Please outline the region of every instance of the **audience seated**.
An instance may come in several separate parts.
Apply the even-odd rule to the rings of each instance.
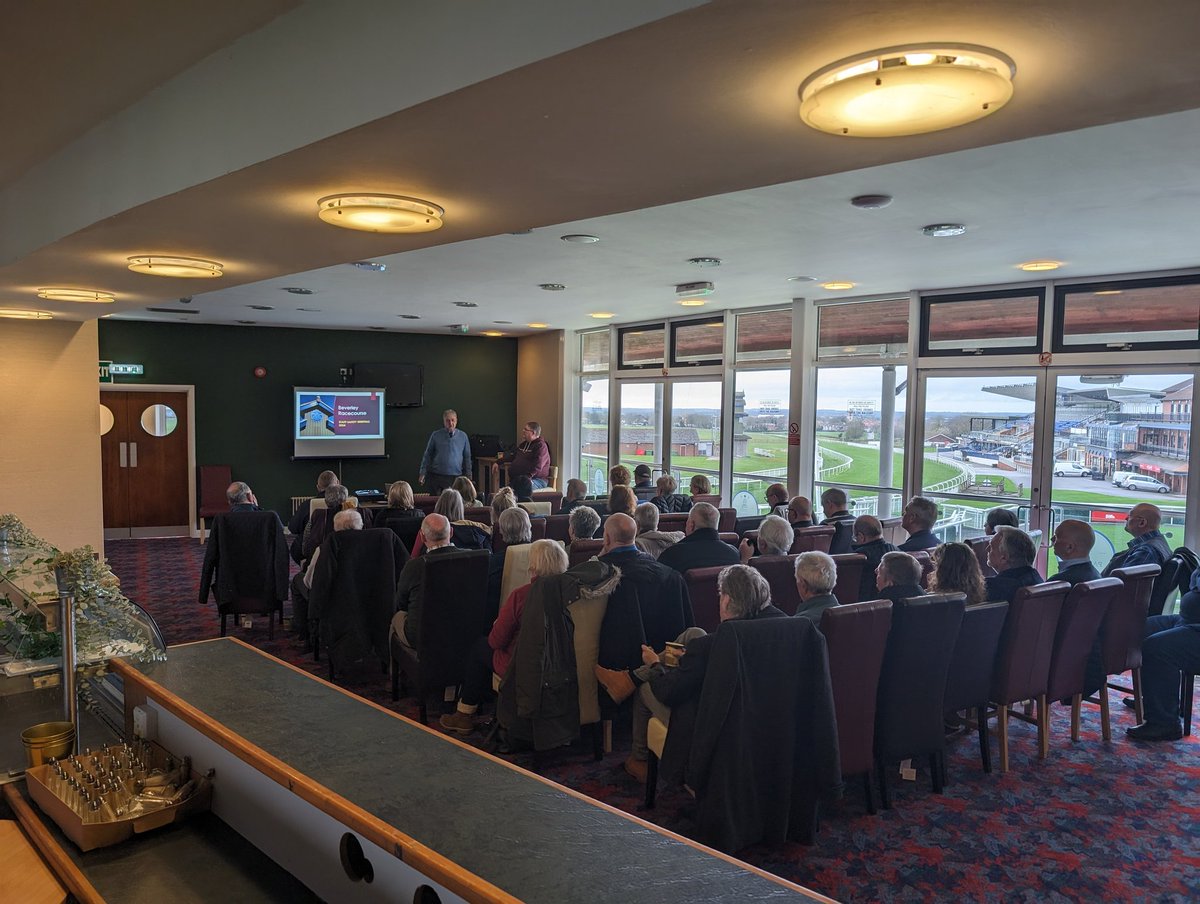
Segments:
[[[1080,583],[1100,579],[1100,574],[1091,561],[1090,554],[1095,542],[1095,534],[1090,525],[1078,519],[1065,519],[1056,525],[1052,539],[1053,552],[1059,561],[1059,572],[1050,579],[1065,581],[1073,585]]]
[[[701,474],[696,474],[691,478],[689,490],[691,496],[704,495],[711,495],[712,492],[710,479],[706,476]]]
[[[609,515],[620,513],[633,517],[637,504],[636,496],[631,488],[625,485],[617,485],[612,487],[608,501],[608,511]]]
[[[1012,602],[1017,591],[1023,587],[1044,583],[1044,579],[1033,567],[1036,555],[1036,549],[1030,536],[1016,527],[998,526],[988,548],[988,564],[997,572],[995,576],[987,578],[985,584],[987,600]]]
[[[654,489],[655,485],[652,479],[652,470],[647,464],[639,464],[634,468],[633,475],[634,482],[633,489]]]
[[[454,545],[461,549],[490,549],[492,528],[482,523],[465,519],[463,500],[457,490],[447,489],[440,494],[433,513],[445,516],[452,526]],[[420,550],[422,533],[414,545],[415,552]]]
[[[797,495],[787,503],[785,516],[794,529],[814,526],[811,501],[806,497]]]
[[[493,675],[505,676],[516,644],[526,599],[534,582],[543,577],[562,574],[567,570],[568,560],[562,545],[552,540],[537,540],[531,546],[528,572],[529,582],[515,589],[504,602],[489,634],[479,639],[472,649],[466,663],[462,692],[454,713],[443,715],[439,721],[443,729],[461,735],[469,735],[475,729],[475,716],[481,703],[491,695]],[[504,513],[511,519],[515,513],[524,514],[523,510],[517,509]],[[505,526],[502,522],[500,527],[503,534]]]
[[[985,535],[990,536],[994,535],[996,528],[1000,526],[1020,527],[1016,512],[1011,509],[1002,507],[998,507],[989,510],[986,516],[985,523]]]
[[[719,510],[708,503],[697,503],[689,512],[685,528],[685,538],[662,552],[658,560],[681,574],[689,569],[734,564],[740,561],[738,550],[720,540],[717,529],[720,518]]]
[[[636,507],[634,517],[639,532],[634,544],[642,551],[657,560],[662,551],[683,539],[685,533],[677,531],[658,531],[660,512],[656,506],[648,502],[643,502]]]
[[[1126,734],[1132,739],[1144,741],[1172,741],[1182,738],[1180,696],[1183,674],[1195,675],[1200,672],[1200,568],[1192,574],[1188,592],[1180,599],[1180,615],[1155,615],[1147,619],[1142,645],[1141,684],[1144,706],[1144,722],[1126,729]]]
[[[567,481],[565,489],[564,500],[561,507],[560,514],[569,514],[577,507],[584,504],[583,500],[587,494],[587,485],[581,480],[577,478],[573,478]]]
[[[465,476],[460,475],[453,480],[451,488],[459,492],[463,499],[464,507],[481,504],[478,495],[476,488],[472,480]]]
[[[765,501],[768,507],[768,514],[772,514],[787,518],[788,495],[786,486],[780,483],[773,483],[766,488],[764,495]]]
[[[965,543],[952,542],[941,545],[933,554],[934,569],[929,578],[929,593],[944,593],[961,592],[966,595],[965,605],[972,606],[987,601],[987,595],[984,580],[975,551]]]
[[[1132,567],[1137,565],[1152,564],[1162,567],[1171,556],[1171,552],[1166,540],[1160,532],[1161,512],[1157,506],[1149,503],[1140,503],[1132,508],[1127,517],[1123,530],[1132,537],[1126,550],[1115,554],[1102,572],[1102,576],[1109,576],[1114,569]]]
[[[333,533],[332,519],[334,514],[346,508],[349,500],[348,490],[340,484],[331,484],[325,491],[325,507],[315,509],[312,513],[302,541],[302,569],[306,568],[313,555],[327,536]]]
[[[599,515],[592,507],[584,505],[575,509],[569,514],[568,533],[571,543],[577,540],[588,540],[595,539],[601,525],[601,519]]]
[[[832,487],[825,490],[820,497],[823,512],[825,516],[821,523],[835,527],[835,533],[830,546],[830,555],[845,554],[851,551],[852,536],[855,517],[848,512],[848,498],[846,492],[840,488]]]
[[[826,609],[839,605],[833,593],[837,578],[836,563],[830,555],[816,551],[809,551],[798,555],[794,566],[797,589],[801,602],[793,616],[807,618],[819,627],[822,614]]]
[[[900,551],[892,551],[884,554],[876,570],[877,598],[890,600],[894,604],[902,600],[924,595],[925,591],[920,585],[922,570],[920,563],[910,554]]]
[[[896,546],[882,539],[882,525],[877,517],[870,515],[862,515],[854,521],[852,551],[866,556],[861,576],[858,601],[869,601],[879,598],[877,594],[876,570],[885,554],[896,550]]]
[[[641,684],[634,703],[632,752],[625,763],[625,770],[640,783],[646,783],[648,758],[647,729],[651,715],[670,725],[671,709],[699,697],[708,665],[708,657],[715,634],[709,635],[699,628],[691,627],[677,636],[675,642],[686,646],[673,667],[665,667],[663,654],[650,645],[642,645],[642,666],[635,670],[632,681],[624,672],[630,690],[634,681]],[[718,578],[720,620],[787,617],[771,604],[769,584],[757,571],[742,565],[731,565],[722,571]],[[607,670],[597,670],[604,687],[617,683]],[[684,737],[682,746],[678,734],[671,745],[686,750],[688,738]]]
[[[303,560],[303,540],[309,524],[311,516],[314,510],[313,503],[317,501],[324,505],[324,492],[328,487],[340,483],[337,476],[332,470],[325,470],[319,474],[316,483],[317,495],[298,507],[288,524],[288,530],[292,537],[290,548],[290,556],[299,565]]]
[[[428,557],[450,554],[456,550],[451,541],[452,525],[446,516],[435,512],[422,521],[421,532],[424,548],[424,555],[409,560],[401,571],[394,597],[395,614],[392,621],[391,630],[405,646],[416,650],[419,634],[425,564]],[[442,494],[453,493],[458,497],[457,491],[447,490]]]
[[[226,497],[230,507],[229,512],[261,511],[253,492],[247,483],[236,481],[229,485],[226,492]]]
[[[530,517],[524,509],[518,507],[505,510],[501,515],[496,530],[502,543],[495,544],[489,561],[486,609],[489,619],[495,619],[500,603],[500,595],[503,578],[505,562],[509,546],[527,544],[532,542]]]
[[[678,484],[673,476],[666,474],[657,479],[657,495],[649,499],[662,513],[680,513],[688,511],[691,507],[692,503],[688,496],[677,493]]]
[[[776,515],[766,515],[760,524],[757,539],[742,539],[738,550],[742,564],[749,562],[751,558],[761,555],[788,555],[795,536],[792,526],[785,519]]]
[[[909,534],[908,539],[897,547],[899,551],[908,552],[935,549],[939,544],[939,540],[932,530],[938,518],[938,507],[933,501],[925,497],[913,496],[903,510],[901,525]]]
[[[532,502],[534,488],[532,479],[527,475],[521,474],[513,477],[510,482],[510,486],[513,492],[517,504]]]
[[[627,466],[619,464],[610,468],[609,473],[609,484],[610,488],[617,486],[630,486],[632,483],[632,474]]]
[[[406,550],[411,553],[424,513],[415,508],[413,491],[409,483],[401,480],[390,484],[387,497],[388,507],[374,512],[372,524],[376,528],[387,528],[392,530],[404,545]]]

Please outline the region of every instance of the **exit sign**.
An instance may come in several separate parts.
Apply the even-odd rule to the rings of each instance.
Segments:
[[[110,363],[108,368],[110,375],[143,375],[144,371],[143,365],[139,364],[132,364]]]

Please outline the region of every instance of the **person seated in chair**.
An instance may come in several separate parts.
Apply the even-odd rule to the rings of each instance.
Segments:
[[[610,489],[616,486],[631,486],[632,482],[632,474],[629,468],[622,464],[617,464],[609,469],[608,480]]]
[[[573,510],[570,514],[568,524],[568,534],[570,542],[569,546],[578,540],[591,540],[596,538],[596,534],[601,526],[601,519],[598,513],[590,506],[584,505]]]
[[[501,515],[497,529],[498,534],[503,542],[491,554],[489,562],[487,591],[486,596],[486,610],[493,619],[499,608],[504,569],[508,550],[511,546],[528,544],[532,542],[530,517],[524,509],[518,507],[506,510]]]
[[[850,552],[855,516],[848,511],[848,496],[842,488],[830,487],[823,492],[820,498],[823,512],[825,516],[820,524],[835,526],[835,532],[830,548],[830,554],[845,554]]]
[[[551,460],[548,446],[542,436],[542,428],[538,422],[532,421],[523,424],[521,440],[513,450],[501,453],[499,459],[509,462],[509,481],[520,475],[530,476],[534,489],[541,489],[548,486],[550,473]],[[499,464],[493,464],[493,480],[499,484]]]
[[[313,509],[312,503],[319,498],[323,503],[325,491],[328,487],[339,483],[337,476],[331,469],[320,472],[316,482],[317,495],[298,507],[288,524],[288,530],[293,538],[289,551],[293,560],[299,565],[303,559],[303,536],[308,526]]]
[[[627,598],[637,606],[625,626],[625,637],[632,637],[634,631],[648,643],[658,649],[685,628],[693,623],[689,595],[682,574],[656,561],[636,547],[637,524],[630,516],[620,513],[610,515],[604,524],[604,544],[598,558],[603,563],[620,569],[622,592],[635,594]],[[618,600],[610,599],[606,623],[616,618]],[[636,654],[638,642],[634,640],[628,650],[631,655]],[[736,551],[731,547],[726,548],[736,556]],[[681,545],[677,544],[662,555]]]
[[[699,495],[703,496],[712,494],[711,480],[705,475],[701,474],[694,474],[690,481],[689,488],[690,494],[694,497]]]
[[[640,489],[649,490],[655,488],[655,484],[652,479],[652,470],[647,464],[639,464],[634,468],[633,475],[634,480],[633,489]]]
[[[491,693],[493,674],[503,677],[507,671],[516,644],[525,602],[532,586],[539,578],[562,574],[569,568],[567,554],[559,542],[544,539],[533,542],[530,549],[528,574],[529,582],[513,590],[501,608],[490,633],[476,642],[469,652],[466,662],[461,696],[453,713],[441,716],[440,724],[443,729],[461,735],[469,735],[475,728],[475,717],[479,706]]]
[[[885,554],[896,550],[896,546],[882,539],[882,526],[878,518],[872,515],[858,516],[854,523],[852,551],[866,556],[866,561],[863,566],[858,599],[864,601],[877,599],[876,570]]]
[[[1050,579],[1066,581],[1072,585],[1099,579],[1100,574],[1091,561],[1090,554],[1095,544],[1095,533],[1090,525],[1078,519],[1063,519],[1055,528],[1052,538],[1053,551],[1059,562],[1059,572]]]
[[[465,519],[465,509],[461,495],[456,490],[447,489],[439,495],[434,512],[446,517],[452,527],[454,545],[461,549],[490,549],[492,528],[487,524]],[[419,539],[414,545],[415,551],[421,548],[422,544]]]
[[[797,495],[788,502],[784,515],[794,529],[799,529],[814,526],[811,500],[806,497]]]
[[[424,513],[415,507],[414,494],[410,484],[406,481],[401,480],[392,483],[388,490],[387,498],[388,506],[376,512],[372,521],[373,527],[391,529],[411,553]]]
[[[452,525],[444,515],[435,513],[425,517],[420,530],[424,545],[424,555],[408,560],[401,572],[397,585],[394,601],[395,609],[391,630],[405,646],[415,650],[420,636],[420,617],[423,600],[423,587],[426,564],[429,558],[453,552],[455,548],[451,542]]]
[[[675,639],[686,647],[673,667],[668,667],[663,654],[646,645],[642,647],[643,665],[631,673],[596,669],[606,690],[612,684],[618,696],[632,694],[636,682],[641,683],[634,702],[632,751],[625,763],[625,771],[642,784],[646,783],[648,758],[647,731],[651,717],[656,716],[669,726],[672,709],[689,700],[698,698],[702,689],[715,634],[709,635],[699,628],[694,627],[686,630]],[[737,563],[724,569],[717,577],[720,620],[787,617],[783,612],[771,604],[769,583],[757,570]]]
[[[665,474],[656,480],[657,494],[649,500],[653,504],[663,513],[680,513],[688,511],[691,507],[692,501],[689,497],[677,492],[678,486],[676,479],[669,474]]]
[[[313,553],[306,568],[297,574],[292,580],[293,622],[293,629],[298,639],[307,648],[311,647],[308,614],[310,594],[322,547],[318,547]],[[332,520],[333,532],[364,529],[361,514],[353,509],[335,512]]]
[[[897,547],[899,551],[908,552],[934,549],[941,543],[932,530],[938,518],[938,507],[933,501],[925,497],[914,496],[903,509],[901,526],[909,533],[908,539]]]
[[[1007,526],[999,526],[988,546],[988,563],[997,575],[986,579],[987,601],[1004,601],[1012,603],[1017,591],[1023,587],[1044,583],[1044,579],[1033,566],[1036,555],[1036,549],[1030,536],[1018,528]]]
[[[999,507],[988,510],[985,520],[985,536],[993,536],[997,527],[1004,526],[1019,527],[1019,523],[1016,512],[1011,509]]]
[[[720,540],[717,529],[721,514],[715,506],[702,502],[694,505],[689,512],[683,540],[663,551],[658,560],[663,564],[683,574],[688,569],[740,563],[739,550]]]
[[[522,503],[533,502],[533,496],[534,488],[532,479],[527,475],[520,474],[511,478],[510,485],[518,505]]]
[[[301,568],[306,568],[314,552],[333,531],[332,519],[335,514],[347,508],[349,501],[349,491],[342,485],[336,483],[330,485],[325,492],[325,507],[315,509],[309,521],[302,539],[302,553]]]
[[[247,483],[236,481],[229,485],[226,492],[226,497],[230,507],[229,512],[261,511],[253,492]]]
[[[1144,722],[1125,730],[1130,739],[1145,741],[1173,741],[1183,737],[1180,723],[1182,674],[1200,674],[1200,569],[1195,569],[1187,591],[1180,600],[1180,614],[1151,616],[1146,621],[1142,644],[1141,684],[1144,704]]]
[[[464,502],[464,506],[474,506],[480,504],[477,490],[472,480],[465,476],[460,476],[454,479],[451,488],[459,492],[462,497]]]
[[[920,585],[922,570],[920,563],[912,556],[905,552],[895,551],[884,554],[876,570],[877,598],[889,600],[895,604],[902,600],[924,595],[926,592]]]
[[[621,513],[633,517],[637,504],[636,496],[630,487],[623,485],[615,485],[610,492],[608,502],[608,514]]]
[[[635,508],[634,517],[638,530],[635,545],[643,552],[656,559],[666,549],[683,539],[684,533],[680,531],[670,531],[664,532],[658,530],[660,515],[659,508],[648,502],[642,502]]]
[[[961,592],[966,595],[965,605],[972,606],[985,602],[987,598],[984,580],[975,551],[965,543],[951,542],[940,545],[933,555],[933,568],[929,580],[929,593],[946,593]]]
[[[585,504],[583,500],[587,494],[587,486],[585,482],[577,478],[572,478],[566,482],[564,500],[560,510],[561,514],[569,514],[576,508]]]
[[[787,490],[786,486],[780,483],[774,483],[767,487],[764,494],[765,501],[768,507],[768,514],[772,514],[786,518],[786,514],[788,499]]]
[[[794,571],[798,594],[801,602],[793,616],[807,618],[814,622],[819,628],[822,614],[826,609],[840,605],[833,592],[837,579],[836,561],[830,555],[817,551],[800,553],[795,562]]]
[[[739,545],[739,554],[742,564],[746,564],[753,558],[760,556],[774,556],[787,555],[790,551],[795,535],[791,526],[785,519],[775,515],[768,515],[761,521],[757,539],[744,538]]]
[[[1125,551],[1115,554],[1102,572],[1102,576],[1109,576],[1113,570],[1147,564],[1156,564],[1161,568],[1171,556],[1171,551],[1165,538],[1159,530],[1161,522],[1161,510],[1151,503],[1140,503],[1131,509],[1125,522],[1124,531],[1132,536]]]

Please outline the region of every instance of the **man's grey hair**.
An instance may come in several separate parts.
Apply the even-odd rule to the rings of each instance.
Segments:
[[[710,503],[702,502],[694,504],[689,513],[689,518],[692,522],[695,529],[717,529],[720,518],[720,511]]]
[[[914,557],[905,552],[899,551],[892,551],[884,554],[879,565],[884,575],[888,577],[890,583],[896,585],[920,585],[922,574],[922,566]]]
[[[443,411],[442,416],[443,419],[452,415],[456,418],[458,417],[456,410],[452,409],[447,409]]]
[[[244,482],[238,481],[230,484],[226,492],[227,500],[231,505],[247,503],[252,492],[250,486]]]
[[[464,517],[464,505],[462,496],[457,490],[447,489],[442,491],[435,506],[435,513],[443,515],[451,522],[462,521]]]
[[[1018,528],[1007,526],[1001,526],[996,529],[996,535],[999,539],[999,543],[1006,555],[1009,568],[1032,565],[1036,556],[1036,548],[1028,534]]]
[[[326,489],[330,486],[340,483],[336,473],[330,470],[325,470],[319,474],[316,485],[318,492],[323,494]]]
[[[725,568],[719,573],[717,583],[718,593],[728,595],[730,599],[728,607],[731,618],[746,618],[769,606],[771,602],[770,585],[758,570],[745,565],[735,564]]]
[[[519,507],[507,509],[501,513],[498,523],[501,538],[505,544],[519,544],[531,542],[531,522],[528,514],[525,509]]]
[[[349,497],[349,492],[347,488],[340,484],[335,484],[326,488],[324,495],[325,502],[328,509],[335,512],[340,510]]]
[[[907,507],[916,518],[919,525],[924,529],[932,529],[937,520],[939,512],[937,504],[931,499],[920,496],[915,496],[910,499]]]
[[[576,508],[571,511],[569,519],[569,525],[571,536],[575,539],[593,539],[601,523],[601,518],[594,508],[584,505]]]
[[[795,535],[793,528],[787,520],[777,515],[769,515],[764,517],[760,525],[758,537],[758,550],[761,555],[787,555],[791,548]]]
[[[363,530],[363,523],[361,514],[355,508],[343,511],[338,511],[333,518],[333,525],[334,531],[351,530]]]
[[[659,524],[660,510],[651,503],[645,502],[638,505],[635,510],[634,515],[635,520],[638,526],[638,532],[643,533],[656,530]]]
[[[1003,507],[998,507],[988,510],[985,520],[985,526],[992,528],[994,532],[997,527],[1004,526],[1019,527],[1019,522],[1016,512],[1011,509]]]
[[[830,487],[823,492],[820,498],[822,505],[831,505],[843,510],[847,508],[848,498],[846,493],[843,489],[836,487]]]
[[[797,557],[794,568],[797,581],[803,580],[811,590],[817,593],[831,593],[836,585],[837,573],[835,560],[829,555],[818,551],[803,552]]]

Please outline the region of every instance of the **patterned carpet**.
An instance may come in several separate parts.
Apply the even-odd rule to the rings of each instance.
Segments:
[[[927,772],[897,788],[893,810],[867,816],[859,787],[854,784],[843,801],[823,814],[819,840],[812,848],[793,844],[755,847],[740,853],[746,861],[837,899],[847,901],[1200,901],[1200,735],[1174,743],[1140,744],[1125,739],[1124,730],[1134,719],[1113,693],[1114,741],[1101,743],[1098,711],[1085,706],[1082,742],[1071,744],[1068,708],[1055,706],[1049,760],[1037,761],[1035,727],[1015,722],[1011,732],[1012,771],[1005,776],[981,773],[974,735],[953,739],[948,758],[949,786],[941,797],[930,793]],[[203,548],[193,539],[109,541],[105,551],[128,596],[154,614],[169,644],[216,637],[220,629],[214,606],[196,603]],[[596,764],[582,747],[546,758],[539,767],[545,777],[684,834],[688,827],[686,794],[661,791],[654,811],[639,810],[642,790],[621,769],[629,747],[628,724],[624,719],[615,727],[614,752]],[[230,634],[325,678],[328,672],[277,626],[275,641],[268,641],[266,619],[256,618],[251,629],[231,628]],[[391,703],[387,678],[375,673],[339,676],[342,687],[411,718],[417,716],[414,700]],[[528,767],[528,757],[513,760]]]

